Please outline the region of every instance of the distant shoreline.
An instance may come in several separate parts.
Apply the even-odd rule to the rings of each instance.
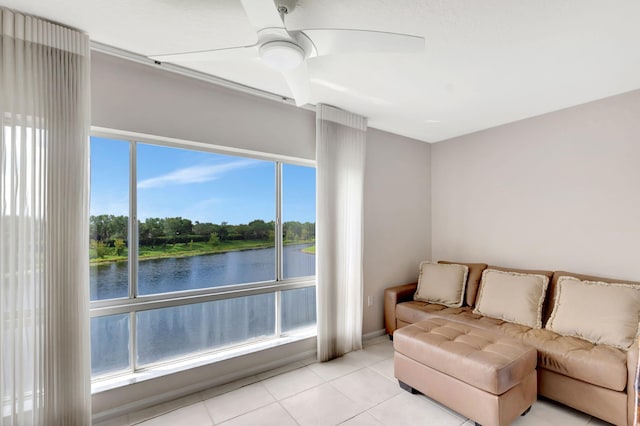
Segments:
[[[193,248],[185,250],[166,251],[154,250],[153,254],[144,252],[146,248],[142,247],[143,253],[137,258],[139,262],[150,260],[154,260],[170,258],[182,258],[215,254],[221,254],[230,252],[271,248],[276,246],[272,243],[255,243],[246,244],[246,241],[242,241],[242,244],[227,243],[227,247],[210,247],[203,246],[208,243],[192,243]],[[128,262],[128,254],[120,256],[110,256],[107,258],[90,258],[90,266],[96,266],[115,263]],[[285,243],[285,245],[310,244],[316,243],[313,239],[309,241],[298,241]],[[315,255],[315,245],[301,249],[302,252]],[[176,246],[188,247],[190,243],[181,243],[171,245],[171,249],[178,247]]]

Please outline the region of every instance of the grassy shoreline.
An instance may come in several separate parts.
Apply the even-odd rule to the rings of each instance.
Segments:
[[[152,247],[142,246],[139,250],[139,261],[163,259],[164,258],[178,258],[225,253],[235,251],[249,250],[274,247],[273,242],[253,241],[242,241],[221,242],[213,246],[211,244],[203,242],[169,244],[162,247]],[[121,262],[125,262],[129,259],[126,248],[122,255],[106,255],[102,258],[90,258],[90,266],[94,266]],[[304,244],[314,243],[314,239],[305,241],[298,241],[285,243],[285,245]],[[302,250],[304,253],[315,254],[315,245]]]

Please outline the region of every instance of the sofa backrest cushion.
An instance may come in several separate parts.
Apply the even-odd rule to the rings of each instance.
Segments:
[[[533,274],[517,272],[496,270],[489,267],[483,272],[476,305],[474,313],[538,329],[542,327],[542,309],[549,281],[549,276],[540,274]]]
[[[425,261],[420,264],[418,284],[414,297],[415,300],[441,304],[450,307],[461,307],[464,301],[465,291],[469,268],[465,265],[455,264],[441,264]]]
[[[468,263],[462,262],[442,261],[442,260],[437,263],[446,264],[456,264],[465,265],[469,268],[469,272],[466,285],[466,291],[465,304],[469,306],[474,306],[476,302],[477,293],[482,273],[487,267],[488,265],[484,263]]]
[[[638,322],[640,315],[640,286],[629,284],[581,280],[574,277],[560,276],[556,283],[553,310],[545,328],[562,335],[577,337],[596,344],[604,344],[626,350],[634,341],[638,331]]]
[[[514,272],[524,274],[528,274],[543,275],[548,277],[551,282],[552,276],[553,278],[554,271],[544,270],[523,269],[515,268],[503,267],[492,265],[490,265],[486,268],[500,271],[509,272]]]
[[[640,282],[636,281],[621,280],[587,275],[564,271],[555,271],[551,280],[550,286],[548,290],[548,295],[545,304],[545,312],[544,323],[546,324],[552,312],[555,302],[556,290],[558,279],[563,276],[573,277],[585,281],[595,281],[609,283],[615,283],[630,284],[640,286]]]

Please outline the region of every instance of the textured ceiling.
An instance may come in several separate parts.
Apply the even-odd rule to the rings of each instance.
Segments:
[[[371,126],[430,142],[437,141],[640,88],[640,0],[520,0],[300,0],[294,11],[286,17],[288,29],[317,28],[342,28],[365,29],[421,35],[426,39],[424,54],[368,54],[338,55],[316,58],[310,68],[312,103],[324,102],[367,116]],[[94,41],[146,55],[193,51],[256,43],[256,33],[238,0],[0,0],[2,5],[48,18],[87,31]],[[240,58],[233,60],[190,63],[191,68],[284,96],[292,95],[282,76],[266,67],[258,60]]]

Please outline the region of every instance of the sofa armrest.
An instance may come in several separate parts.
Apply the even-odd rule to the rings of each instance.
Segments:
[[[627,414],[628,418],[628,425],[634,425],[635,412],[638,406],[637,389],[637,383],[636,383],[638,371],[639,349],[639,342],[637,338],[633,344],[629,349],[627,353],[627,363],[628,377],[627,386],[628,412]]]
[[[390,335],[392,335],[396,328],[396,305],[402,302],[412,300],[412,299],[417,287],[417,283],[412,283],[385,289],[384,294],[384,306],[385,326],[386,332]]]

